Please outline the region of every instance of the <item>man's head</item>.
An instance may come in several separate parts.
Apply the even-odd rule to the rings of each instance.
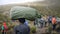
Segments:
[[[25,18],[20,18],[18,19],[20,23],[24,23],[25,22]]]
[[[55,17],[54,14],[53,17]]]

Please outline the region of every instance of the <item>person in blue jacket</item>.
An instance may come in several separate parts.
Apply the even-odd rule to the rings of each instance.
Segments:
[[[14,27],[14,30],[15,34],[30,34],[30,30],[29,26],[27,26],[23,23],[25,23],[25,18],[20,18],[18,19],[20,23],[20,25]]]

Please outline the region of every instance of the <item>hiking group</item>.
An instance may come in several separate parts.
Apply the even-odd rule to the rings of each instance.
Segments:
[[[49,26],[47,27],[52,26],[52,29],[55,30],[57,24],[56,17],[54,16],[46,16],[48,17],[43,17],[35,19],[34,24],[35,25],[38,27],[38,24],[41,28],[42,28],[47,26]],[[40,24],[41,25],[39,25],[39,24]]]

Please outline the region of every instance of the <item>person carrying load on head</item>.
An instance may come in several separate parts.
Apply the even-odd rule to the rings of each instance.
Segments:
[[[15,26],[14,29],[15,34],[30,34],[30,30],[29,26],[25,26],[27,25],[23,23],[25,23],[25,18],[20,18],[18,19],[20,23],[20,25]]]

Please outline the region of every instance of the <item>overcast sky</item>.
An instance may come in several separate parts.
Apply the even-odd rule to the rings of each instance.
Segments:
[[[0,5],[10,4],[17,3],[22,3],[29,2],[40,1],[45,1],[43,0],[0,0]]]

